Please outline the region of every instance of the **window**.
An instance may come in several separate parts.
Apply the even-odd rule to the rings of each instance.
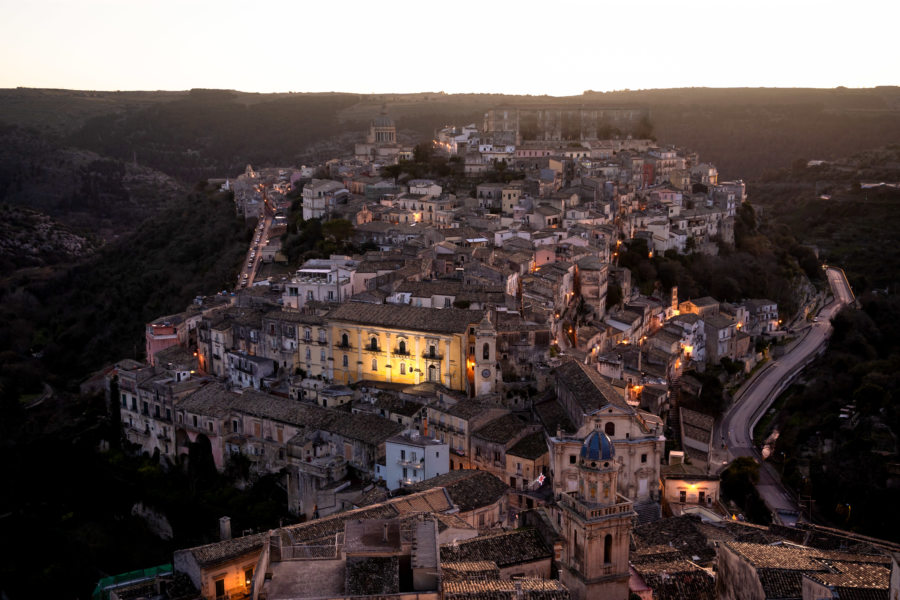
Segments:
[[[378,341],[376,337],[372,337],[370,341],[370,349],[373,350],[377,351],[378,349]]]
[[[484,343],[483,346],[483,359],[486,360],[490,360],[490,347],[489,343]]]
[[[406,342],[402,340],[401,340],[398,345],[398,353],[401,354],[405,354],[407,353],[406,348]]]
[[[145,416],[149,414],[149,407],[148,402],[144,401],[142,404],[142,412]]]
[[[309,347],[307,347],[305,353],[305,357],[308,362],[311,358],[311,351]]]
[[[308,300],[313,300],[313,293],[310,289],[310,291],[307,291],[307,295],[306,298]]]
[[[646,463],[647,461],[647,454],[642,454],[641,457],[641,463]]]
[[[213,432],[213,424],[212,422],[208,422],[208,430],[211,432]]]
[[[416,452],[412,452],[411,455],[411,461],[414,462],[416,461]]]
[[[192,418],[193,426],[196,427],[198,426],[198,419],[196,415],[193,415]]]
[[[348,367],[348,357],[347,355],[343,355],[342,360],[342,366],[344,367]]]
[[[215,595],[217,599],[225,597],[225,582],[224,578],[220,579],[216,579],[214,584],[215,588]]]
[[[684,503],[686,502],[686,492],[687,491],[683,490],[679,492],[679,502]]]
[[[408,478],[408,471],[406,467],[404,467],[403,470],[403,477],[404,479]]]
[[[251,585],[253,578],[253,569],[254,568],[250,567],[245,569],[244,574],[244,582],[246,587],[249,587]]]
[[[400,456],[401,460],[405,460],[405,450],[401,449],[400,454]]]
[[[305,329],[304,332],[304,337],[305,341],[309,342],[311,339],[311,330],[309,329]]]
[[[161,416],[160,411],[160,406],[158,405],[154,405],[154,415],[157,419],[158,418]]]
[[[372,359],[372,365],[371,363],[372,371],[377,371],[378,369],[377,363],[377,359]]]
[[[348,335],[346,334],[342,334],[341,341],[341,346],[346,347],[350,346],[349,345]]]
[[[429,348],[429,356],[433,358],[434,357],[436,356],[436,349],[434,345],[430,345]]]
[[[450,308],[451,306],[450,298],[449,297],[445,297],[447,298],[444,298],[444,308]]]
[[[571,464],[575,464],[576,462],[576,456],[574,455],[570,455],[569,458],[569,463]]]
[[[326,342],[326,335],[325,330],[321,329],[319,329],[318,334],[318,341],[322,343]]]
[[[401,375],[405,375],[406,373],[406,365],[403,363],[401,363],[400,366],[400,373]]]
[[[607,534],[604,539],[604,562],[607,564],[612,563],[612,538],[611,534]]]
[[[326,360],[325,350],[321,350],[320,353],[320,361],[324,364]]]
[[[615,435],[615,424],[612,422],[607,422],[605,425],[604,430],[607,435],[611,437]]]
[[[327,296],[328,296],[328,300],[334,300],[334,292],[330,290],[329,289]]]
[[[171,410],[170,408],[166,408],[166,420],[171,421]]]

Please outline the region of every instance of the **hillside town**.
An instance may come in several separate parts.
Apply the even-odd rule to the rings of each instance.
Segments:
[[[375,117],[352,153],[313,166],[247,169],[214,182],[233,195],[235,212],[255,228],[233,289],[198,297],[182,311],[146,323],[144,360],[122,359],[102,374],[131,449],[176,466],[198,451],[207,452],[220,472],[239,456],[255,475],[279,474],[295,521],[276,529],[236,535],[226,514],[220,520],[220,541],[174,552],[171,569],[135,581],[101,584],[107,598],[151,597],[274,600],[301,598],[494,599],[566,599],[897,598],[900,591],[900,545],[817,525],[774,506],[771,526],[751,524],[720,492],[721,475],[733,457],[718,412],[698,410],[707,375],[722,371],[722,384],[736,389],[773,361],[772,347],[792,339],[794,327],[811,326],[824,294],[790,313],[768,298],[683,297],[676,286],[644,285],[620,259],[627,246],[657,255],[717,254],[735,244],[735,218],[748,196],[742,180],[720,181],[715,165],[691,151],[616,132],[639,130],[644,111],[631,107],[563,109],[551,107],[492,109],[482,123],[443,127],[426,147],[455,167],[465,181],[403,177],[404,165],[416,161],[424,145],[407,143],[386,111]],[[285,242],[298,221],[346,222],[355,252],[289,261]]]

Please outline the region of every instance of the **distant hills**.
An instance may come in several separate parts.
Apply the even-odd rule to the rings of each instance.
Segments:
[[[524,106],[542,103],[621,105],[635,105],[649,109],[656,137],[662,142],[687,146],[718,166],[724,177],[752,179],[799,158],[834,158],[900,140],[900,87],[882,87],[869,89],[694,88],[608,92],[591,92],[569,97],[425,93],[413,94],[257,94],[220,90],[137,92],[102,92],[28,89],[0,90],[0,122],[32,128],[68,144],[111,157],[150,166],[191,184],[198,178],[237,172],[248,163],[263,166],[316,158],[307,153],[318,143],[353,132],[361,136],[368,119],[385,109],[395,120],[400,130],[428,139],[436,128],[450,123],[481,123],[485,110],[499,105]]]

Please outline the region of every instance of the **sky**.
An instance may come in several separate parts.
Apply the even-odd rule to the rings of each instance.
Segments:
[[[491,0],[403,1],[214,0],[0,0],[0,88],[25,87],[109,90],[175,90],[215,88],[257,92],[308,92],[401,93],[425,91],[573,95],[588,91],[686,87],[868,87],[900,84],[900,53],[894,38],[900,10],[897,0],[817,1],[578,0],[497,2]]]

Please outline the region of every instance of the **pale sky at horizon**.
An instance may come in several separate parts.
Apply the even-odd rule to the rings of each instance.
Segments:
[[[506,2],[462,0],[438,3],[418,1],[343,2],[196,0],[0,0],[0,88],[23,87],[105,90],[183,90],[193,88],[220,88],[254,92],[308,92],[401,93],[427,91],[570,95],[585,91],[686,87],[869,87],[900,84],[900,52],[893,43],[900,10],[897,0],[741,2],[693,0]]]

